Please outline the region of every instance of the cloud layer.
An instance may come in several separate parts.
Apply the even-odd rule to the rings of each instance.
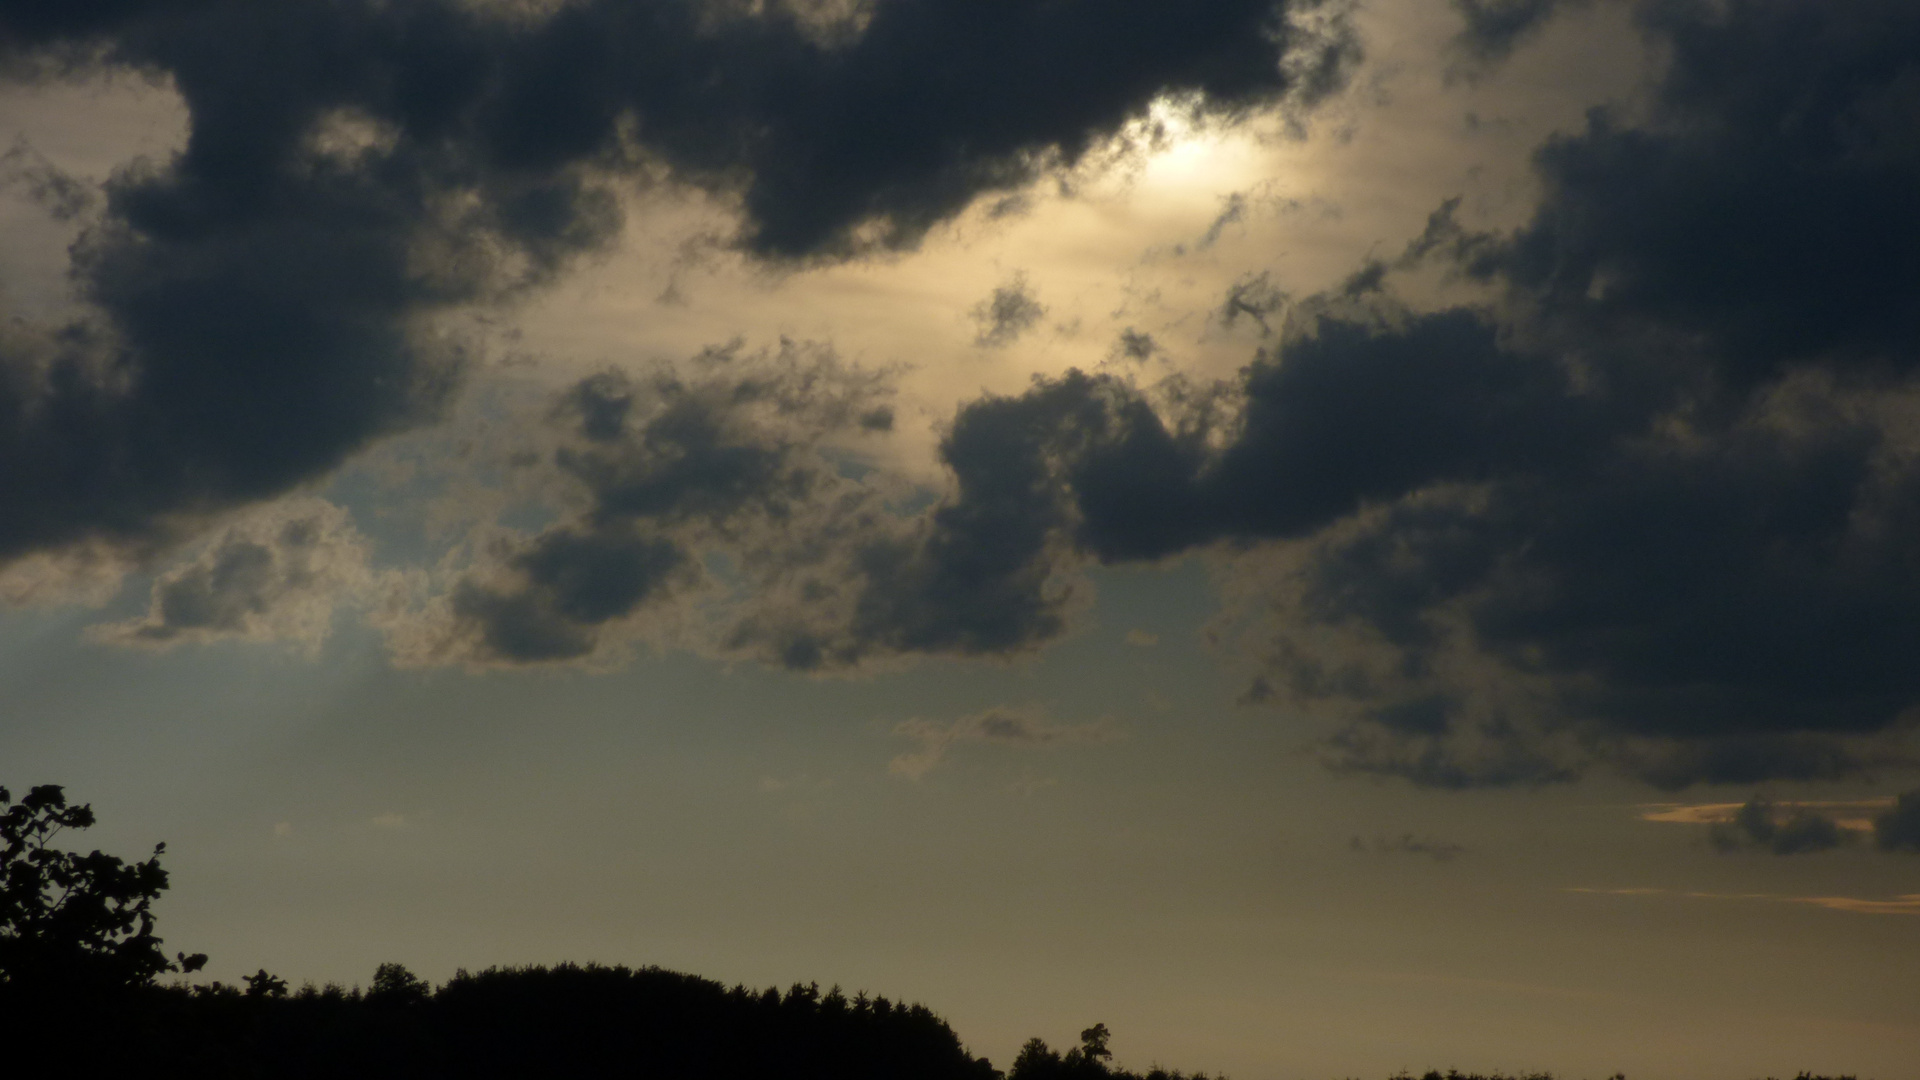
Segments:
[[[1920,304],[1919,10],[1903,0],[1648,0],[1632,10],[1666,67],[1641,109],[1598,109],[1533,153],[1540,204],[1515,228],[1482,230],[1450,201],[1397,259],[1366,261],[1340,288],[1298,299],[1261,273],[1242,276],[1212,313],[1216,325],[1255,324],[1265,345],[1232,380],[1144,383],[1145,363],[1066,373],[961,406],[938,443],[948,487],[927,497],[872,469],[859,447],[894,423],[884,383],[817,346],[716,351],[679,372],[600,373],[565,390],[550,415],[556,448],[527,465],[552,482],[549,523],[492,532],[381,616],[404,663],[610,663],[630,641],[667,638],[813,672],[920,654],[1017,655],[1067,631],[1085,565],[1151,562],[1206,551],[1235,574],[1222,635],[1251,658],[1247,700],[1322,721],[1329,764],[1439,787],[1547,783],[1605,764],[1657,785],[1830,779],[1912,762],[1920,696]],[[193,117],[183,153],[118,171],[92,210],[24,155],[8,167],[89,224],[73,254],[83,311],[67,324],[0,326],[0,561],[102,545],[136,557],[329,471],[367,442],[443,411],[468,358],[435,317],[524,295],[620,235],[623,190],[655,182],[699,186],[738,210],[736,247],[774,266],[908,250],[983,194],[1012,192],[1133,132],[1155,102],[1226,117],[1328,92],[1354,55],[1337,19],[1302,30],[1326,3],[905,0],[849,7],[589,0],[547,8],[419,2],[12,4],[0,18],[8,71],[33,75],[111,63],[170,76]],[[150,615],[113,633],[151,642],[237,632],[297,584],[278,568],[293,541],[236,535],[165,579]],[[1468,55],[1493,64],[1569,4],[1461,2]],[[1044,310],[1018,275],[976,309],[980,345],[1013,348]],[[1759,808],[1726,836],[1775,848],[1826,842]],[[1129,327],[1115,357],[1144,362],[1165,345]],[[1418,301],[1436,276],[1473,303]],[[1229,202],[1202,248],[1244,213]]]
[[[1051,541],[1103,562],[1150,560],[1210,545],[1258,546],[1249,574],[1263,593],[1253,644],[1267,667],[1249,697],[1350,718],[1328,744],[1334,764],[1446,787],[1568,779],[1599,758],[1659,785],[1828,778],[1914,758],[1905,741],[1920,691],[1920,567],[1910,555],[1920,516],[1920,418],[1911,371],[1920,358],[1916,218],[1903,207],[1920,176],[1920,111],[1906,108],[1920,21],[1909,4],[1647,4],[1642,27],[1672,55],[1645,122],[1631,127],[1604,111],[1540,148],[1534,164],[1547,194],[1530,222],[1505,235],[1464,229],[1448,204],[1398,262],[1371,264],[1338,292],[1294,304],[1285,339],[1224,389],[1146,394],[1115,378],[1074,374],[964,408],[946,448],[962,482],[951,515],[992,507],[1009,550],[1040,560]],[[1434,265],[1491,291],[1483,306],[1418,311],[1392,298],[1399,274]],[[962,453],[974,428],[991,428],[975,459]],[[1250,311],[1238,288],[1222,312]]]
[[[368,545],[341,508],[313,498],[293,498],[254,511],[220,531],[195,557],[168,570],[154,583],[149,610],[144,616],[92,628],[97,640],[156,648],[226,639],[291,642],[315,651],[330,633],[336,605],[366,601],[374,584]]]
[[[1768,851],[1775,855],[1790,855],[1827,851],[1841,846],[1852,839],[1852,835],[1840,827],[1832,817],[1813,809],[1796,807],[1782,814],[1769,800],[1757,797],[1740,807],[1730,822],[1714,824],[1709,831],[1709,842],[1717,851],[1730,852],[1752,847]]]
[[[1353,49],[1338,27],[1311,36],[1274,0],[1213,0],[1201,4],[915,0],[846,7],[694,0],[481,5],[449,0],[128,1],[80,6],[33,1],[0,10],[0,77],[46,80],[113,66],[169,80],[189,112],[191,137],[178,156],[121,167],[72,255],[80,312],[67,323],[0,328],[0,561],[91,540],[138,551],[168,544],[224,510],[274,496],[325,473],[372,440],[442,413],[468,356],[433,329],[433,317],[464,305],[497,303],[551,280],[581,254],[606,248],[623,225],[616,190],[664,181],[702,187],[739,208],[739,246],[770,261],[810,260],[908,248],[983,192],[1016,188],[1109,142],[1168,94],[1215,116],[1328,92]],[[8,161],[64,215],[83,211],[48,173]]]
[[[844,649],[857,550],[904,526],[885,509],[883,489],[842,475],[862,440],[892,429],[885,375],[850,368],[825,346],[788,342],[779,349],[747,355],[739,345],[709,351],[688,362],[685,374],[663,367],[639,378],[613,369],[581,380],[559,395],[550,417],[559,442],[546,458],[528,457],[520,467],[539,470],[557,499],[558,520],[535,532],[500,530],[483,536],[473,557],[413,611],[389,623],[402,662],[518,665],[558,661],[604,662],[638,636],[680,633],[681,641],[809,669],[856,658],[825,656],[823,635],[838,635],[832,647]],[[699,620],[697,609],[718,604],[719,616]]]
[[[997,707],[944,724],[918,719],[904,721],[894,726],[894,734],[918,739],[920,748],[895,756],[889,763],[889,773],[918,781],[939,764],[957,744],[982,743],[1011,747],[1034,748],[1092,744],[1112,741],[1119,736],[1110,723],[1103,721],[1081,724],[1061,724],[1049,721],[1040,710]]]

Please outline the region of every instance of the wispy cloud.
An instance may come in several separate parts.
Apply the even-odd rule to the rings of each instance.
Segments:
[[[1793,902],[1814,905],[1832,910],[1874,914],[1891,914],[1920,915],[1920,893],[1902,895],[1891,900],[1878,900],[1848,897],[1800,897],[1788,898]]]
[[[1007,282],[995,288],[991,295],[972,308],[968,314],[978,327],[974,344],[983,348],[1001,348],[1009,345],[1039,322],[1048,312],[1047,306],[1039,302],[1024,273],[1016,271]]]
[[[801,773],[786,777],[764,776],[759,780],[757,787],[761,793],[769,795],[784,795],[817,794],[831,788],[835,782],[830,778],[815,778],[805,773]]]
[[[918,781],[940,763],[953,746],[963,743],[988,743],[1019,747],[1038,747],[1091,744],[1112,741],[1122,736],[1108,718],[1080,724],[1051,723],[1040,709],[996,707],[945,724],[916,718],[894,725],[893,734],[918,739],[919,748],[896,756],[889,762],[889,773]]]
[[[1783,800],[1770,802],[1779,811],[1809,810],[1828,816],[1841,828],[1864,832],[1873,829],[1873,816],[1894,806],[1894,796],[1851,800]],[[1637,804],[1638,818],[1642,821],[1687,824],[1727,824],[1735,821],[1745,803],[1729,802],[1701,803],[1657,802]]]
[[[1808,896],[1768,893],[1728,893],[1672,890],[1661,888],[1636,888],[1566,887],[1561,892],[1594,895],[1648,897],[1654,896],[1701,900],[1737,900],[1766,901],[1820,907],[1828,910],[1866,914],[1905,915],[1920,915],[1920,893],[1904,894],[1885,899],[1838,896]]]
[[[1357,835],[1352,836],[1349,842],[1350,849],[1357,852],[1370,852],[1376,854],[1406,854],[1427,856],[1438,862],[1448,862],[1467,851],[1466,846],[1432,837],[1417,837],[1410,833],[1404,833],[1397,837],[1375,836],[1370,842]]]
[[[1641,820],[1708,826],[1708,841],[1716,851],[1765,850],[1778,856],[1821,852],[1857,842],[1864,834],[1876,832],[1876,821],[1885,817],[1896,801],[1891,797],[1845,800],[1776,802],[1759,794],[1744,803],[1672,803],[1642,804]]]
[[[366,598],[375,579],[369,567],[370,548],[344,508],[314,497],[300,496],[261,506],[235,520],[193,556],[164,571],[155,580],[147,613],[127,620],[96,625],[88,633],[94,640],[164,650],[183,644],[231,640],[289,643],[315,654],[331,631],[336,606]]]

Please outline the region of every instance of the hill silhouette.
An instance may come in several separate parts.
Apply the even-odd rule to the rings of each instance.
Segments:
[[[12,1018],[32,1017],[37,1031],[96,1036],[102,1016],[113,1016],[114,1044],[89,1055],[100,1076],[126,1068],[128,1075],[198,1077],[405,1077],[416,1080],[446,1077],[623,1076],[726,1080],[734,1078],[990,1080],[999,1075],[989,1062],[969,1056],[950,1027],[926,1008],[803,986],[758,992],[662,969],[565,964],[462,973],[435,990],[397,965],[382,965],[370,990],[307,986],[289,994],[283,981],[264,973],[248,978],[246,989],[225,985],[117,988],[84,995],[23,995],[6,985],[0,1005]]]

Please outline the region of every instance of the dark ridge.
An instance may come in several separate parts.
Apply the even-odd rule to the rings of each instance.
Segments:
[[[0,982],[0,1015],[53,1044],[84,1046],[91,1074],[210,1078],[441,1077],[625,1076],[723,1080],[746,1078],[989,1080],[999,1075],[987,1060],[970,1056],[947,1024],[923,1006],[820,990],[817,984],[759,991],[665,970],[566,964],[461,973],[436,990],[398,965],[382,965],[370,990],[307,986],[289,994],[285,982],[262,971],[245,985],[140,986],[47,995],[28,985]]]

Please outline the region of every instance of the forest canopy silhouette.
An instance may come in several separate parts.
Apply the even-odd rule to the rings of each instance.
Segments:
[[[235,984],[159,982],[161,974],[192,974],[207,964],[205,954],[163,953],[152,905],[170,885],[158,844],[148,859],[131,863],[95,850],[82,856],[53,842],[96,823],[90,804],[71,805],[59,785],[40,785],[17,801],[0,786],[0,1025],[85,1049],[87,1067],[97,1075],[224,1077],[454,1077],[620,1075],[708,1080],[785,1077],[830,1080],[1190,1080],[1158,1066],[1139,1074],[1113,1065],[1106,1024],[1083,1029],[1080,1045],[1062,1052],[1031,1038],[1005,1072],[967,1050],[950,1026],[926,1007],[809,983],[760,991],[654,967],[563,964],[460,971],[438,988],[397,963],[379,964],[368,987],[300,986],[263,969]],[[1491,1076],[1429,1071],[1420,1080],[1551,1080],[1550,1075]],[[99,1038],[103,1018],[111,1018],[112,1038]]]
[[[159,975],[197,972],[207,956],[163,953],[152,905],[169,886],[160,845],[142,862],[67,850],[54,841],[96,823],[90,804],[69,804],[62,786],[41,784],[17,801],[0,787],[0,840],[5,874],[0,880],[0,1013],[7,1029],[77,1040],[96,1074],[222,1077],[629,1075],[698,1078],[768,1077],[987,1080],[1003,1075],[987,1060],[970,1055],[947,1023],[924,1006],[809,984],[760,991],[657,968],[566,964],[460,972],[438,988],[394,962],[378,966],[367,989],[290,984],[262,968],[241,983],[160,984]],[[1062,1055],[1033,1040],[1011,1073],[1021,1079],[1134,1076],[1108,1067],[1104,1024],[1083,1032],[1083,1045]],[[97,1038],[102,1018],[111,1016],[115,1038]]]

